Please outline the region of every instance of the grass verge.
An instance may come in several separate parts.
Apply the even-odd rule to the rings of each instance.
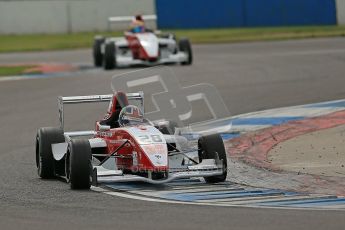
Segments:
[[[174,31],[178,37],[183,36],[190,38],[193,43],[224,43],[239,42],[254,41],[277,40],[298,39],[307,38],[328,37],[345,36],[345,26],[305,26],[301,27],[283,27],[261,28],[251,28],[229,29],[222,29],[214,30],[216,29],[200,30],[180,30]]]
[[[345,26],[303,26],[299,27],[283,27],[261,28],[239,28],[217,29],[202,29],[180,30],[163,30],[164,33],[168,31],[174,33],[179,37],[189,37],[194,44],[201,43],[224,43],[239,42],[254,41],[277,40],[294,39],[309,38],[326,37],[345,36]],[[59,34],[45,35],[0,35],[0,52],[38,51],[49,50],[75,49],[80,48],[90,48],[92,44],[93,38],[96,34],[102,34],[106,36],[122,36],[123,32],[115,32],[93,33],[88,33]]]
[[[5,76],[21,75],[22,74],[27,70],[34,67],[35,66],[0,66],[0,77]]]

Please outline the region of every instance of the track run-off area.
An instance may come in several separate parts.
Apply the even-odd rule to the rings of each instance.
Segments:
[[[20,77],[15,80],[0,80],[0,125],[2,129],[0,141],[0,202],[1,208],[0,221],[3,229],[50,229],[73,228],[94,229],[125,228],[154,229],[161,225],[166,229],[230,229],[342,229],[345,223],[344,214],[344,200],[342,191],[330,188],[326,177],[316,178],[325,182],[318,184],[304,174],[267,169],[266,165],[255,165],[248,159],[229,153],[229,170],[227,182],[217,185],[206,184],[199,180],[178,181],[162,186],[155,186],[144,184],[115,184],[92,188],[100,192],[70,190],[68,184],[58,180],[40,180],[36,174],[34,141],[37,129],[43,126],[58,126],[57,96],[87,95],[111,93],[110,80],[114,74],[132,71],[128,69],[109,71],[92,68],[91,50],[0,54],[0,64],[33,62],[59,63],[83,67],[77,72]],[[345,86],[345,40],[340,38],[272,42],[261,42],[194,46],[195,61],[192,66],[171,66],[183,86],[206,82],[216,86],[233,116],[233,133],[223,136],[228,149],[240,142],[230,142],[248,133],[271,127],[278,127],[320,115],[325,116],[344,110]],[[76,130],[83,126],[93,127],[95,121],[105,113],[107,105],[92,106],[90,112],[82,112],[77,108],[70,107],[69,128]],[[278,110],[270,110],[297,105],[310,105]],[[321,102],[336,101],[322,106]],[[338,183],[344,183],[344,176]]]

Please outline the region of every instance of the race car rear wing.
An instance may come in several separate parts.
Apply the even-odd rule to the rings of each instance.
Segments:
[[[111,29],[111,25],[112,23],[127,22],[131,22],[133,20],[133,16],[116,16],[114,17],[109,17],[107,23],[108,21],[108,31],[112,30]],[[155,15],[142,15],[143,20],[148,21],[155,21],[157,20],[157,16]]]
[[[58,101],[59,117],[60,126],[64,131],[64,104],[78,104],[85,103],[104,102],[108,102],[112,99],[113,95],[114,94],[109,94],[107,95],[95,95],[81,96],[77,96],[61,97],[63,96],[58,97]],[[128,93],[126,94],[129,101],[129,102],[134,101],[138,101],[140,105],[138,105],[143,112],[144,114],[144,94],[141,90],[140,92],[134,93]]]

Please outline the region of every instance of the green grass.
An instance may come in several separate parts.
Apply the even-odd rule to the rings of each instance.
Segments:
[[[304,26],[302,27],[283,27],[261,28],[246,28],[212,29],[171,30],[163,30],[163,32],[173,32],[179,37],[187,37],[191,39],[192,43],[222,43],[239,42],[254,41],[277,40],[309,38],[324,37],[345,36],[345,26]],[[55,50],[66,49],[87,48],[91,47],[94,35],[98,34],[102,34],[106,36],[121,36],[123,32],[115,32],[93,33],[88,33],[61,34],[45,35],[0,35],[0,52],[36,51],[43,50]]]
[[[24,71],[28,69],[34,67],[32,66],[0,66],[0,77],[3,76],[10,76],[23,74]]]
[[[182,36],[189,37],[193,43],[222,43],[241,42],[254,41],[277,40],[296,39],[307,38],[326,37],[345,36],[345,26],[310,26],[306,27],[283,27],[261,28],[249,28],[229,29],[225,29],[193,30],[180,30],[174,31],[177,36]]]
[[[93,41],[93,37],[97,34],[101,34],[107,36],[118,36],[123,34],[119,32],[109,33],[82,33],[66,34],[28,35],[0,35],[0,52],[12,52],[33,51],[56,50],[70,49],[85,48],[90,48]]]

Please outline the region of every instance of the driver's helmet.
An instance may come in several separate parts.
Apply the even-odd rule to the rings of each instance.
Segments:
[[[120,126],[132,126],[139,125],[144,123],[144,117],[142,111],[136,106],[132,105],[128,105],[122,109],[119,115],[119,119],[118,122]]]
[[[144,22],[142,15],[136,15],[135,18],[135,20],[139,21]]]
[[[133,18],[131,25],[131,29],[132,33],[141,33],[145,32],[145,24],[143,19],[141,15],[136,15],[135,18]]]

